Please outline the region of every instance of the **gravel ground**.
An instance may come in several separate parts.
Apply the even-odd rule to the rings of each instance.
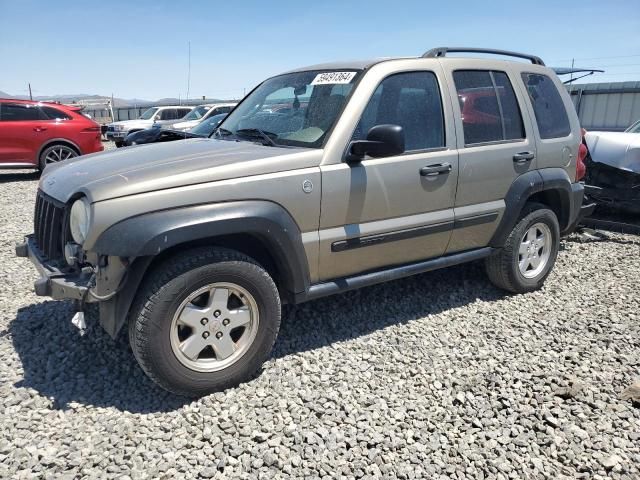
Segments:
[[[137,367],[123,335],[115,343],[93,322],[83,336],[70,323],[71,305],[37,298],[31,288],[37,273],[27,260],[14,258],[14,242],[30,229],[37,177],[30,173],[0,173],[0,257],[3,265],[0,301],[0,478],[430,478],[554,478],[640,478],[640,405],[621,398],[622,391],[640,378],[640,302],[638,298],[640,251],[639,237],[612,235],[605,242],[575,235],[564,241],[556,269],[541,292],[517,296],[506,295],[489,285],[479,265],[457,267],[305,304],[285,320],[273,355],[257,378],[239,387],[195,401],[174,397],[155,387]]]

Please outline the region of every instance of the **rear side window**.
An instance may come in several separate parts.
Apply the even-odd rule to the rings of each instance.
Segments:
[[[528,73],[523,73],[522,77],[528,92],[533,107],[534,113],[540,136],[543,139],[557,138],[568,136],[571,130],[568,116],[561,97],[553,81],[547,75]]]
[[[405,147],[407,151],[439,148],[445,146],[443,113],[440,92],[437,80],[434,74],[430,72],[406,72],[392,75],[383,80],[372,96],[362,116],[352,139],[357,140],[365,139],[369,130],[374,126],[384,124],[393,124],[402,126],[405,134]]]
[[[519,106],[512,86],[508,77],[504,72],[494,71],[481,71],[461,70],[453,73],[462,117],[465,145],[501,141],[517,140],[525,138],[523,122]]]
[[[41,109],[46,117],[47,118],[53,120],[71,120],[71,117],[67,114],[55,108],[46,106],[42,106]]]
[[[40,111],[38,107],[34,105],[4,103],[2,106],[1,121],[32,121],[45,119],[44,115]]]

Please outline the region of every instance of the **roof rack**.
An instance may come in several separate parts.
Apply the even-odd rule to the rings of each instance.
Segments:
[[[536,56],[527,54],[503,50],[478,48],[456,47],[438,47],[427,51],[422,56],[422,58],[430,58],[445,57],[447,53],[478,53],[491,54],[515,57],[530,60],[532,64],[544,66],[545,65],[541,58]]]

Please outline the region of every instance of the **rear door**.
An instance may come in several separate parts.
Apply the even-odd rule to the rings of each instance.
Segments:
[[[38,107],[34,105],[18,103],[2,103],[0,115],[0,163],[26,163],[33,164],[37,161],[36,157],[39,148],[48,137],[48,129],[44,120],[46,120]]]
[[[453,224],[453,209],[458,171],[458,161],[449,103],[442,100],[443,85],[441,72],[437,64],[431,63],[434,68],[389,73],[374,83],[372,79],[365,88],[370,92],[363,103],[366,107],[358,116],[356,129],[347,141],[364,139],[370,128],[376,125],[393,124],[403,126],[406,150],[403,154],[382,158],[365,157],[359,164],[349,164],[344,161],[322,166],[322,205],[320,223],[320,279],[339,278],[370,270],[439,256],[443,254],[450,237]],[[429,166],[435,173],[422,175],[420,171]],[[378,71],[392,66],[381,64]],[[341,155],[345,153],[344,142]],[[369,77],[378,78],[369,72]],[[439,165],[441,172],[436,172]]]
[[[455,205],[455,227],[446,253],[451,253],[486,246],[494,233],[502,217],[505,206],[504,199],[514,180],[520,175],[536,168],[536,155],[534,135],[529,117],[521,112],[527,112],[521,92],[513,87],[517,78],[506,62],[497,62],[487,65],[486,61],[448,59],[443,61],[450,81],[456,126],[459,154],[460,170]]]

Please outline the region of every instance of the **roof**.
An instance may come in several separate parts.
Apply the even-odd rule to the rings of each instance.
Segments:
[[[361,60],[341,61],[318,64],[308,66],[294,69],[285,73],[292,73],[313,70],[338,70],[342,69],[347,70],[361,70],[366,69],[380,62],[392,60],[398,60],[399,58],[384,57],[386,58],[380,58]]]

